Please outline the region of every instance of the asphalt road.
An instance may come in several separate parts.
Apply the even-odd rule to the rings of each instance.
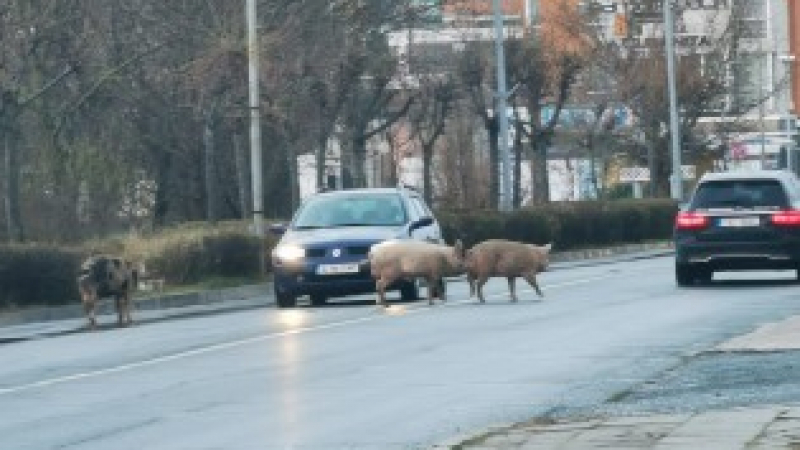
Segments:
[[[708,287],[681,289],[674,284],[671,256],[546,272],[539,279],[546,297],[540,302],[529,289],[519,291],[520,303],[509,303],[505,280],[489,283],[487,305],[467,298],[465,283],[450,283],[448,304],[430,307],[424,302],[396,305],[385,312],[364,301],[313,309],[280,310],[269,308],[75,334],[0,346],[0,449],[149,449],[391,449],[424,448],[447,437],[494,424],[630,401],[641,405],[649,382],[697,360],[697,353],[762,324],[800,313],[800,297],[793,273],[747,274],[758,281],[740,281],[741,276],[728,276]],[[696,397],[684,391],[684,402]]]

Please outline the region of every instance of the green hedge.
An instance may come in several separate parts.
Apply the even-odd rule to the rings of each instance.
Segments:
[[[134,240],[128,243],[125,253],[133,260],[143,262],[147,271],[162,278],[170,285],[182,285],[196,283],[209,278],[257,278],[263,275],[261,271],[262,259],[269,251],[274,243],[270,237],[266,242],[249,233],[245,229],[236,227],[204,228],[179,227],[151,238]]]
[[[541,244],[552,242],[556,251],[667,239],[671,237],[673,220],[678,208],[676,202],[669,200],[622,200],[605,202],[561,202],[504,213],[489,211],[440,211],[437,215],[441,223],[445,240],[450,243],[459,238],[469,247],[486,239],[501,238]]]
[[[148,236],[125,236],[87,242],[76,248],[64,248],[52,245],[0,246],[0,308],[42,305],[59,305],[79,302],[76,279],[80,265],[84,258],[93,253],[105,253],[121,255],[137,263],[143,263],[148,273],[165,280],[168,286],[188,285],[207,280],[229,278],[258,280],[263,278],[262,267],[274,243],[274,238],[259,239],[247,231],[247,222],[229,222],[213,226],[202,224],[188,224],[160,231]]]
[[[10,308],[29,305],[61,305],[79,301],[79,295],[76,284],[76,277],[82,257],[80,251],[52,246],[38,245],[0,245],[0,308]]]

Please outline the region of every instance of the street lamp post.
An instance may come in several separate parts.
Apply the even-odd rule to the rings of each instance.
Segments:
[[[672,162],[672,173],[670,179],[671,197],[676,200],[681,201],[683,197],[681,164],[681,139],[677,105],[677,98],[675,68],[674,29],[673,7],[672,0],[667,0],[663,2],[664,6],[664,20],[667,67],[670,122],[671,150]]]
[[[248,71],[248,80],[250,123],[251,164],[253,207],[253,230],[256,235],[263,236],[264,230],[262,164],[261,132],[260,125],[259,93],[258,46],[256,8],[256,0],[246,0],[247,35]]]
[[[500,209],[503,211],[511,211],[511,172],[508,142],[508,128],[507,103],[508,93],[507,93],[505,60],[503,42],[503,25],[502,12],[500,4],[500,0],[493,0],[493,5],[495,36],[497,85],[495,114],[498,120],[499,131],[498,136],[499,149],[502,166],[502,183],[503,187],[500,194]]]

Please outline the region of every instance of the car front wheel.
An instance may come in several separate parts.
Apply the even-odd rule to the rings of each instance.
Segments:
[[[327,297],[323,295],[319,294],[312,294],[310,297],[311,304],[314,306],[324,306],[327,302]]]
[[[283,308],[288,308],[295,307],[297,303],[297,299],[296,296],[285,293],[281,293],[276,291],[275,293],[276,303],[278,307]]]
[[[419,300],[419,288],[417,282],[414,280],[410,281],[404,282],[403,283],[400,288],[401,300],[406,301],[410,301]]]

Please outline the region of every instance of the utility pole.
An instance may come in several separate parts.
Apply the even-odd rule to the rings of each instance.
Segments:
[[[525,16],[523,22],[526,27],[531,27],[535,24],[535,20],[538,16],[538,0],[525,0],[524,5],[524,12]]]
[[[251,162],[253,205],[253,232],[260,237],[264,235],[264,226],[262,168],[262,156],[259,99],[259,51],[257,29],[256,0],[246,0],[247,40],[249,91],[250,130]]]
[[[500,0],[493,0],[495,37],[497,86],[495,115],[498,120],[499,130],[498,134],[500,158],[502,166],[502,187],[500,195],[500,211],[511,211],[511,168],[508,141],[508,127],[507,102],[508,96],[506,82],[506,72],[503,39],[503,21]]]
[[[675,66],[674,31],[673,5],[672,0],[666,0],[663,2],[664,8],[664,29],[668,77],[668,87],[670,118],[670,127],[672,166],[672,172],[670,179],[671,197],[676,200],[681,201],[683,200],[681,161],[681,138],[678,113]]]

